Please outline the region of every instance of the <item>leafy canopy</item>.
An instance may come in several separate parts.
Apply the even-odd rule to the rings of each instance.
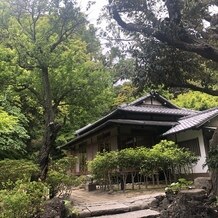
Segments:
[[[204,93],[198,92],[189,91],[189,92],[182,94],[178,95],[177,98],[173,99],[172,102],[181,107],[193,109],[198,110],[204,110],[209,109],[214,107],[218,107],[218,97],[216,96],[212,96]]]
[[[135,84],[142,90],[146,86],[154,88],[159,85],[163,85],[167,87],[173,87],[188,88],[197,91],[201,91],[213,95],[218,95],[217,86],[218,79],[217,74],[217,62],[218,58],[217,37],[217,4],[215,0],[200,1],[188,1],[176,0],[158,1],[154,0],[142,1],[137,1],[109,0],[106,9],[108,13],[106,16],[109,22],[109,26],[108,31],[114,31],[111,37],[121,44],[122,40],[126,51],[130,53],[136,61],[136,73],[132,78]],[[111,21],[112,17],[116,23]],[[204,25],[207,20],[208,25]]]
[[[22,122],[21,118],[23,118],[22,114],[20,112],[17,108],[13,108],[13,111],[9,111],[14,113],[14,115],[11,115],[5,111],[1,109],[0,110],[0,159],[7,158],[5,157],[12,158],[22,156],[23,153],[25,153],[26,145],[26,141],[29,137],[25,128],[25,122]]]

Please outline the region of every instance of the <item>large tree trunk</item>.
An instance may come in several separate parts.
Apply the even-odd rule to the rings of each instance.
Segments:
[[[212,159],[215,163],[218,162],[218,160],[215,159],[218,157],[218,127],[217,127],[213,135],[210,146],[209,159]],[[218,196],[218,168],[216,167],[211,167],[211,175],[212,185],[211,194],[217,196]]]
[[[48,170],[49,158],[52,146],[54,143],[59,129],[57,125],[54,123],[55,119],[55,117],[52,105],[52,96],[50,83],[49,76],[48,67],[45,67],[41,69],[42,77],[42,83],[44,94],[44,114],[45,126],[44,133],[41,150],[40,153],[39,161],[40,169],[40,178],[43,182],[46,178]]]

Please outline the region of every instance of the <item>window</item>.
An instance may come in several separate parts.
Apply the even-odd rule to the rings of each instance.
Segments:
[[[79,145],[79,149],[78,147],[79,153],[79,165],[80,173],[86,173],[87,169],[87,152],[86,150],[87,146],[87,142],[85,142],[80,144]]]
[[[195,155],[200,156],[201,156],[201,155],[200,149],[199,142],[198,138],[194,138],[196,139],[186,140],[188,141],[183,141],[178,143],[180,147],[185,148],[190,151],[194,153]]]
[[[100,152],[105,152],[103,151],[109,152],[111,150],[110,147],[109,143],[105,143],[107,142],[100,144],[99,143],[98,150]]]
[[[100,135],[97,137],[98,149],[99,152],[108,151],[112,150],[111,149],[110,136],[111,136],[110,132],[105,132],[107,133],[104,133]]]

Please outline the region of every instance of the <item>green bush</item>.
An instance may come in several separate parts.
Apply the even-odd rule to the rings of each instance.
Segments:
[[[112,182],[112,175],[116,173],[117,169],[118,161],[118,157],[117,159],[118,152],[114,151],[110,151],[112,152],[108,152],[98,153],[94,159],[88,163],[88,167],[89,169],[92,173],[94,177],[94,180],[96,180],[96,182],[102,185],[106,185],[106,184],[110,186]]]
[[[166,187],[165,190],[168,194],[169,193],[177,194],[180,190],[189,189],[190,187],[193,183],[192,181],[189,181],[183,178],[178,179],[178,182],[175,182]]]
[[[52,161],[49,169],[48,174],[46,181],[47,183],[50,187],[50,197],[53,197],[57,195],[60,197],[62,197],[68,195],[69,195],[70,192],[72,187],[78,185],[78,180],[76,176],[70,173],[70,171],[75,163],[75,158],[69,157],[64,157],[64,158],[54,161]]]
[[[134,189],[134,184],[135,178],[138,174],[138,181],[144,177],[144,182],[146,179],[146,188],[147,186],[148,177],[152,179],[152,183],[155,184],[155,179],[158,186],[159,184],[159,174],[162,173],[164,174],[165,182],[167,184],[173,180],[175,181],[179,175],[191,173],[190,169],[192,169],[192,165],[196,163],[198,159],[194,154],[180,147],[172,141],[162,140],[161,142],[155,145],[150,149],[145,147],[133,148],[127,148],[120,151],[116,151],[99,153],[96,156],[93,160],[89,162],[89,169],[96,180],[103,182],[103,185],[107,186],[111,186],[115,176],[118,184],[121,178],[122,182],[123,180],[125,190],[125,184],[129,175],[131,175],[132,181],[132,189]]]
[[[65,174],[67,173],[59,172],[54,170],[50,170],[47,177],[46,181],[47,183],[50,187],[50,197],[53,197],[57,195],[60,197],[66,196],[69,195],[70,192],[72,187],[77,185],[78,184],[76,176]]]
[[[5,189],[7,184],[9,189],[9,187],[13,188],[13,186],[17,180],[23,180],[28,181],[30,180],[32,176],[36,175],[39,173],[39,169],[37,165],[32,162],[28,160],[14,160],[7,159],[0,161],[0,189],[4,188],[3,187],[3,185]]]
[[[18,180],[14,185],[13,184],[14,188],[10,190],[5,189],[1,190],[0,191],[0,218],[28,218],[35,217],[36,214],[40,212],[40,209],[45,201],[48,197],[49,190],[47,186],[41,182],[29,182],[21,180]]]

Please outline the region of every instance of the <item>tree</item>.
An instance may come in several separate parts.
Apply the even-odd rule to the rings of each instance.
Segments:
[[[179,87],[190,88],[197,91],[202,91],[212,95],[218,95],[217,86],[217,56],[210,57],[209,53],[217,53],[217,31],[216,26],[217,18],[217,14],[212,15],[211,8],[217,4],[214,0],[210,0],[199,3],[192,1],[184,1],[179,0],[173,1],[158,1],[158,3],[153,0],[136,2],[131,0],[125,1],[119,0],[109,1],[110,15],[116,20],[125,36],[132,40],[130,48],[127,49],[136,59],[137,72],[134,78],[135,84],[142,86],[146,85],[163,84],[169,87]],[[209,27],[206,27],[205,20],[211,21]],[[120,41],[120,28],[117,32],[118,41]],[[213,9],[217,12],[217,7]],[[195,53],[195,55],[191,54],[190,52]],[[113,27],[112,30],[117,29]]]
[[[74,45],[78,42],[76,34],[85,29],[86,20],[73,0],[62,1],[36,0],[31,1],[29,0],[22,1],[18,0],[2,1],[1,4],[1,31],[1,41],[4,46],[16,53],[16,65],[18,66],[16,72],[20,72],[19,85],[15,89],[20,92],[28,91],[34,97],[42,111],[44,126],[44,130],[40,155],[40,165],[41,173],[40,177],[43,181],[47,175],[49,156],[51,150],[61,126],[56,117],[59,110],[59,106],[66,96],[71,95],[73,87],[68,86],[61,90],[62,86],[55,93],[53,85],[53,81],[57,76],[57,72],[64,61],[62,57],[71,49],[68,45]],[[78,47],[72,51],[71,55],[74,55],[81,51]],[[67,69],[68,75],[75,73],[73,65],[71,69]],[[81,59],[80,63],[84,63],[84,57],[80,56]],[[62,83],[59,80],[59,85]],[[69,61],[72,60],[74,56]]]
[[[95,177],[95,179],[101,183],[103,182],[102,186],[103,185],[104,185],[106,190],[106,186],[109,185],[108,187],[111,188],[112,182],[112,178],[113,174],[117,171],[117,167],[118,161],[117,157],[118,153],[117,151],[105,152],[105,151],[102,153],[97,153],[97,154],[93,160],[88,163],[88,167],[89,169]]]
[[[132,77],[133,83],[138,87],[139,92],[146,86],[153,87],[151,88],[157,89],[158,86],[162,85],[163,88],[180,89],[191,89],[197,91],[201,91],[213,95],[217,95],[217,85],[218,81],[217,72],[218,63],[206,60],[203,58],[195,54],[191,54],[190,52],[182,51],[172,47],[164,44],[153,39],[148,39],[141,41],[140,38],[135,37],[134,49],[131,53],[136,59],[135,63],[136,71],[135,75]]]
[[[117,21],[118,25],[124,29],[127,35],[136,35],[143,39],[152,38],[158,41],[183,51],[191,52],[204,58],[213,63],[217,64],[218,60],[218,54],[217,41],[218,33],[217,29],[218,15],[217,13],[212,14],[210,11],[211,7],[218,7],[217,1],[212,0],[202,1],[183,1],[179,0],[153,1],[134,1],[130,0],[126,1],[118,0],[109,0],[110,15]],[[218,186],[217,182],[218,178],[218,173],[217,168],[211,167],[212,173],[212,193],[218,196]],[[217,145],[218,137],[218,127],[214,133],[211,143],[211,150],[217,151],[218,143]],[[216,67],[214,72],[215,78],[215,85],[211,87],[212,94],[218,96],[217,85],[217,69]],[[209,28],[205,27],[204,21],[209,21]],[[158,7],[160,9],[158,12],[163,13],[163,17],[158,17],[159,13],[157,13]],[[213,159],[214,153],[213,151],[211,156],[210,154],[209,158]]]
[[[115,107],[117,107],[123,104],[129,103],[136,99],[137,96],[135,95],[136,91],[136,89],[131,82],[126,82],[126,83],[119,85],[115,86],[115,88],[114,90],[116,94],[116,98],[114,99],[114,103],[113,103]]]
[[[180,107],[188,108],[198,110],[206,110],[214,107],[218,107],[218,97],[216,96],[212,96],[204,93],[198,92],[188,91],[190,92],[180,94],[174,99],[171,101],[173,102]]]
[[[62,144],[70,140],[74,137],[74,132],[88,123],[94,122],[109,111],[113,103],[114,96],[113,89],[113,82],[110,73],[101,67],[98,71],[98,65],[91,62],[86,62],[83,67],[83,69],[77,72],[70,81],[71,81],[70,85],[74,87],[74,92],[71,92],[71,95],[65,98],[65,102],[62,102],[62,106],[59,108],[62,114],[59,119],[64,116],[66,117],[66,122],[64,126],[61,131],[61,134],[58,138],[58,140],[62,140]]]
[[[145,37],[153,37],[162,42],[182,50],[196,53],[203,57],[214,61],[218,61],[218,50],[213,41],[215,42],[217,37],[217,14],[211,15],[210,10],[209,12],[211,6],[218,6],[216,1],[210,0],[198,2],[194,1],[171,0],[163,1],[155,1],[151,0],[147,1],[136,1],[130,0],[126,1],[120,0],[109,0],[110,13],[120,26],[127,31],[137,33]],[[204,30],[203,20],[210,22],[210,27]],[[163,16],[159,14],[163,12]]]
[[[126,183],[128,175],[131,175],[132,183],[132,189],[134,189],[134,183],[136,175],[138,174],[138,182],[142,181],[139,174],[143,175],[147,186],[147,178],[151,176],[154,184],[155,176],[158,184],[159,184],[159,172],[163,170],[167,184],[169,177],[169,170],[171,174],[179,176],[179,173],[191,173],[183,170],[187,167],[192,167],[192,163],[193,164],[197,162],[197,157],[195,157],[193,153],[184,149],[180,148],[172,141],[163,140],[158,144],[154,145],[154,147],[150,149],[145,147],[132,148],[128,148],[117,151],[98,153],[94,159],[89,162],[89,166],[90,172],[94,175],[97,180],[102,180],[104,184],[111,184],[112,179],[116,174],[120,177],[123,183],[123,190],[125,191],[126,187]]]

